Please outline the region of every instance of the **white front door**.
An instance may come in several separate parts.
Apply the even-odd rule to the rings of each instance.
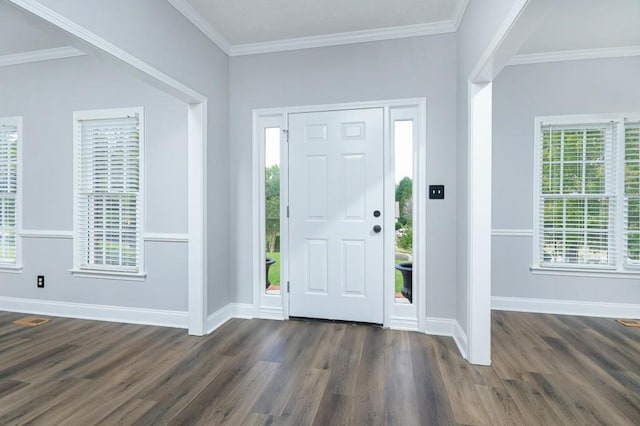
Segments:
[[[381,324],[383,320],[383,218],[383,108],[290,114],[289,119],[290,292],[290,316],[367,322]]]

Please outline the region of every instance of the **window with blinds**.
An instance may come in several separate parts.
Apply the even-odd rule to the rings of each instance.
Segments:
[[[627,263],[634,266],[640,266],[640,121],[627,121],[625,124],[624,153],[624,213],[625,255]]]
[[[142,170],[142,108],[122,110],[90,111],[75,114],[76,149],[75,238],[75,269],[140,273],[142,260],[141,224],[142,216],[141,190]]]
[[[581,122],[580,117],[546,118],[537,121],[539,135],[537,143],[536,173],[538,177],[535,234],[536,265],[542,267],[592,268],[598,269],[619,270],[640,265],[640,121],[629,121],[622,117],[598,121],[591,117]]]
[[[0,118],[0,266],[5,265],[15,266],[18,261],[18,240],[17,235],[18,213],[18,156],[20,128],[20,118]]]

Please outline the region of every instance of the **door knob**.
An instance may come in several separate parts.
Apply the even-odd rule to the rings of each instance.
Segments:
[[[376,233],[382,232],[381,231],[382,229],[380,225],[376,225],[373,227],[373,231]]]
[[[379,210],[375,210],[373,213],[374,217],[380,217],[381,213]]]

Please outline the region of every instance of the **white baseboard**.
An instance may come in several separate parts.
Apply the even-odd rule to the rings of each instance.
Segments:
[[[455,324],[453,337],[462,357],[468,360],[468,342],[467,335],[460,325],[459,322],[455,321]]]
[[[453,337],[455,328],[456,321],[452,319],[445,318],[427,317],[425,324],[425,333],[431,335],[446,336]]]
[[[253,305],[249,304],[230,303],[208,316],[205,330],[207,334],[210,334],[232,318],[241,318],[250,319],[254,317],[253,314],[254,310]]]
[[[427,317],[425,325],[425,333],[431,335],[448,336],[453,338],[463,359],[467,359],[467,337],[462,328],[456,320],[445,318]]]
[[[253,304],[236,303],[232,303],[234,312],[234,318],[251,319],[255,317],[255,309]]]
[[[640,318],[640,304],[614,303],[561,300],[545,299],[502,297],[492,297],[492,309],[496,310],[541,313],[567,315],[586,316],[612,318]]]
[[[264,319],[281,320],[285,319],[284,318],[284,313],[282,307],[262,307],[259,309],[258,318]]]
[[[0,297],[0,310],[6,311],[40,315],[55,316],[82,319],[161,326],[179,328],[188,328],[188,312],[112,306],[50,301],[5,297]]]
[[[418,322],[416,318],[406,317],[390,317],[389,328],[393,330],[415,331],[419,331]]]

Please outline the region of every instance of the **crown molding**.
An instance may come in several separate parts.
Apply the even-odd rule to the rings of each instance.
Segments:
[[[373,29],[297,38],[231,46],[230,56],[238,56],[294,50],[350,44],[403,38],[450,33],[457,31],[451,20],[431,23]]]
[[[33,51],[24,52],[20,53],[0,56],[0,67],[43,61],[75,57],[87,55],[85,53],[71,46],[66,46],[62,47]]]
[[[206,19],[189,4],[187,0],[168,0],[168,2],[188,20],[208,38],[220,48],[224,52],[228,55],[230,54],[231,45],[229,41],[216,30]]]
[[[469,3],[469,0],[458,0],[455,7],[451,20],[451,22],[455,29],[457,31],[461,23]]]
[[[513,56],[510,61],[506,64],[507,66],[554,62],[567,61],[597,59],[625,57],[640,56],[640,46],[629,46],[627,47],[617,47],[579,50],[563,51],[541,53],[529,54],[522,54]]]
[[[470,0],[457,0],[451,19],[443,21],[403,26],[329,34],[323,35],[237,45],[233,45],[223,36],[186,0],[167,0],[172,6],[229,56],[238,56],[330,46],[421,36],[451,33],[457,31]]]

